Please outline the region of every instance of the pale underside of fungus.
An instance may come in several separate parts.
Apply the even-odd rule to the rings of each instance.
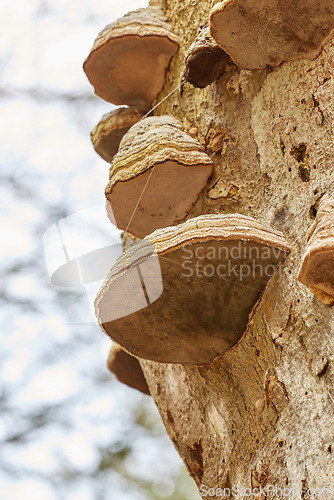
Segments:
[[[163,12],[157,7],[152,6],[129,13],[114,23],[107,26],[98,36],[89,55],[84,63],[84,70],[97,95],[109,102],[119,105],[124,104],[148,109],[161,91],[165,82],[166,73],[171,59],[178,49],[179,45],[178,37],[172,32]]]
[[[121,140],[127,131],[145,115],[145,110],[123,107],[104,115],[96,127],[95,126],[91,133],[91,138],[95,151],[106,161],[110,163],[118,150]]]
[[[200,32],[194,42],[190,47],[185,58],[185,69],[183,75],[182,75],[185,80],[197,88],[203,88],[209,85],[219,78],[223,73],[227,64],[232,63],[230,56],[225,51],[220,48],[211,36],[209,32],[209,26],[205,26]]]
[[[334,33],[334,0],[224,0],[213,7],[210,16],[210,28],[211,34],[219,46],[227,52],[238,66],[250,70],[261,69],[278,66],[285,61],[291,61],[299,59],[314,59],[319,55],[324,44],[331,39]]]
[[[148,117],[133,126],[122,139],[119,150],[114,158],[110,168],[109,183],[105,191],[106,197],[111,206],[112,212],[111,220],[118,228],[126,230],[137,237],[142,238],[157,229],[171,225],[183,220],[193,206],[204,189],[213,169],[213,163],[201,144],[185,132],[180,121],[169,116]]]
[[[328,196],[324,196],[319,206],[315,221],[309,234],[309,238],[298,275],[298,280],[309,288],[313,294],[321,300],[326,306],[334,306],[334,198],[329,198]]]
[[[138,360],[134,357],[123,351],[117,344],[113,344],[110,351],[108,359],[108,368],[116,377],[118,381],[145,394],[151,395],[141,367]]]
[[[247,330],[249,319],[268,281],[283,261],[290,249],[282,234],[250,217],[237,214],[225,215],[205,215],[189,220],[178,226],[158,230],[130,249],[118,260],[99,292],[95,302],[97,319],[104,332],[131,354],[138,357],[164,363],[203,365],[213,360],[239,343]]]

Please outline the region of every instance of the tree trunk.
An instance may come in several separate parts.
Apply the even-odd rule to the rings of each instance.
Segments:
[[[182,94],[178,90],[158,107],[155,114],[167,114],[180,118],[187,129],[197,127],[199,140],[204,144],[215,165],[215,173],[204,194],[189,214],[188,219],[206,213],[239,213],[251,216],[282,232],[294,249],[285,261],[283,271],[272,277],[250,322],[246,337],[238,346],[207,366],[197,367],[140,361],[151,391],[169,435],[204,497],[267,498],[259,488],[267,486],[267,493],[276,488],[274,498],[312,498],[308,489],[334,488],[333,456],[334,452],[333,401],[334,394],[333,337],[333,309],[322,304],[296,277],[307,239],[307,231],[314,220],[319,200],[327,192],[333,194],[334,182],[333,119],[334,115],[333,90],[334,44],[332,39],[315,61],[305,60],[283,64],[275,69],[260,71],[245,71],[231,64],[220,79],[204,89],[196,89],[186,82]],[[160,100],[178,85],[184,66],[185,53],[195,37],[199,26],[207,22],[214,0],[154,0],[154,4],[163,6],[175,31],[181,38],[181,46],[171,65]],[[334,495],[328,490],[317,498],[330,498]],[[251,496],[246,488],[258,488]]]

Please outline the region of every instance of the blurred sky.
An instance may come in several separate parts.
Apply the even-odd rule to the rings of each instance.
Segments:
[[[180,461],[169,440],[165,437],[152,400],[113,381],[105,368],[110,342],[95,324],[83,289],[60,290],[50,284],[43,252],[43,235],[50,226],[65,217],[104,203],[104,188],[107,183],[109,165],[96,154],[90,142],[90,131],[113,106],[96,97],[82,69],[82,65],[99,31],[118,17],[147,4],[145,0],[74,0],[70,2],[63,0],[0,0],[0,226],[1,232],[0,255],[0,325],[3,343],[0,359],[0,500],[53,500],[142,499],[147,498],[127,477],[154,483],[156,498],[176,498],[174,479],[179,473]],[[131,448],[121,470],[107,468],[102,475],[96,471],[110,448],[114,457],[125,448]],[[184,500],[198,498],[195,487],[189,481],[183,493]]]

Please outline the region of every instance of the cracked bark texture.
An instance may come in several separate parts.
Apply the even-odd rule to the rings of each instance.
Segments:
[[[205,485],[209,488],[227,488],[236,485],[246,488],[269,485],[296,490],[289,498],[309,498],[307,488],[334,487],[334,421],[333,417],[334,377],[334,310],[324,305],[296,279],[301,258],[307,242],[307,232],[314,220],[319,201],[324,193],[334,193],[334,145],[333,137],[334,101],[334,40],[328,42],[316,61],[305,60],[284,64],[276,69],[250,72],[230,64],[220,79],[205,89],[197,89],[186,83],[182,92],[177,91],[158,107],[154,114],[168,114],[179,118],[192,134],[196,133],[214,162],[215,172],[204,194],[189,213],[188,218],[207,213],[239,213],[251,216],[283,232],[294,249],[285,262],[283,272],[272,277],[250,322],[248,334],[242,343],[213,363],[203,367],[196,367],[140,361],[150,389],[170,437],[198,486]],[[196,36],[199,25],[206,23],[214,1],[202,0],[154,0],[154,4],[163,7],[174,30],[181,38],[180,50],[172,61],[164,89],[157,102],[177,86],[184,68],[184,55]],[[238,494],[234,498],[266,498],[260,495],[251,497]],[[288,498],[280,493],[274,498]]]

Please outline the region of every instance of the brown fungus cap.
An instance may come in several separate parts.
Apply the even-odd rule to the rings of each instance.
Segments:
[[[209,85],[219,78],[223,73],[227,64],[232,63],[230,56],[225,51],[220,48],[210,34],[208,25],[207,27],[202,28],[194,42],[190,47],[185,58],[185,69],[183,76],[186,81],[198,88],[203,88]]]
[[[118,381],[145,394],[150,395],[150,392],[141,367],[137,358],[134,357],[122,350],[117,344],[113,344],[108,357],[108,368],[116,377]]]
[[[118,228],[126,230],[137,237],[142,238],[157,229],[168,226],[183,220],[197,200],[199,195],[204,189],[213,169],[213,163],[201,144],[184,131],[181,122],[173,117],[164,116],[146,118],[134,125],[122,139],[119,150],[114,158],[110,168],[109,183],[105,191],[106,196],[112,210],[111,220]]]
[[[315,59],[321,51],[323,45],[334,35],[334,0],[224,0],[213,7],[210,16],[210,24],[211,34],[219,46],[227,52],[238,66],[251,70],[277,66],[286,61],[291,61],[299,59]]]
[[[96,314],[102,329],[128,352],[138,357],[164,363],[175,363],[201,365],[208,363],[233,347],[241,340],[247,329],[249,319],[268,281],[283,261],[290,249],[282,234],[250,217],[237,214],[225,215],[214,215],[210,214],[191,219],[177,226],[158,230],[130,249],[118,260],[99,292],[95,302]]]
[[[109,102],[119,105],[123,104],[140,107],[149,108],[162,89],[165,82],[165,76],[171,59],[178,49],[179,45],[178,38],[171,30],[161,9],[152,6],[127,14],[116,22],[109,25],[99,34],[88,57],[84,63],[84,70],[97,95]]]
[[[122,107],[104,115],[96,127],[91,131],[91,138],[95,151],[106,161],[110,163],[118,150],[121,140],[127,131],[145,115],[145,110],[134,108]]]
[[[313,294],[321,300],[326,306],[334,306],[334,198],[330,198],[326,195],[320,203],[315,222],[312,228],[308,243],[304,254],[298,276],[298,280],[309,288]]]

